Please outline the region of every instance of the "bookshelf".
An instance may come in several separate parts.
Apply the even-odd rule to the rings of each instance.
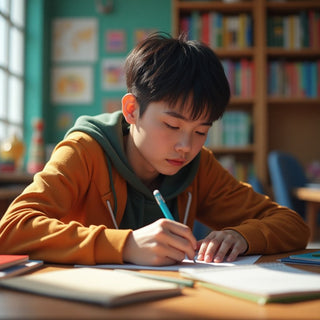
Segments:
[[[173,34],[177,35],[181,32],[188,32],[189,38],[204,41],[212,47],[223,63],[229,63],[232,69],[242,68],[249,79],[245,89],[233,89],[228,111],[246,112],[251,118],[250,130],[251,134],[248,143],[240,145],[209,145],[218,158],[232,156],[236,163],[246,163],[254,168],[255,174],[266,188],[269,184],[267,161],[268,153],[275,148],[292,153],[305,165],[315,160],[320,160],[320,13],[320,0],[291,1],[243,0],[230,3],[223,1],[203,1],[173,0]],[[270,34],[278,29],[275,23],[282,24],[281,41]],[[227,74],[231,87],[235,85]],[[222,26],[223,31],[212,31]],[[220,42],[216,40],[218,33],[220,37]],[[308,92],[304,91],[307,82]],[[306,38],[306,31],[308,35],[308,42]],[[248,38],[245,42],[244,37]]]

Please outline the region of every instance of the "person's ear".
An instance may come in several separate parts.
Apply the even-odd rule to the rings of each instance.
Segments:
[[[136,120],[138,116],[139,109],[138,104],[134,95],[130,93],[128,93],[124,95],[122,99],[122,112],[127,122],[127,123],[131,124],[135,123]]]

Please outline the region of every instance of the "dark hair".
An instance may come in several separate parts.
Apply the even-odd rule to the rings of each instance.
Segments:
[[[191,115],[193,119],[197,119],[204,114],[213,122],[222,116],[229,101],[230,97],[230,88],[221,63],[217,56],[208,46],[196,41],[187,41],[182,35],[175,39],[169,35],[164,33],[154,33],[135,47],[128,56],[125,63],[126,79],[128,92],[132,93],[136,98],[140,106],[140,117],[151,102],[166,101],[171,107],[179,103],[181,109],[185,108],[186,104],[191,107]]]

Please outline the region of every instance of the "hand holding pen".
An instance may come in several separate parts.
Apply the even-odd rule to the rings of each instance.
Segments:
[[[175,221],[174,218],[171,213],[165,202],[165,201],[161,194],[159,190],[155,189],[157,190],[154,190],[153,194],[156,200],[156,201],[165,217],[166,218],[170,220]],[[196,258],[194,255],[193,261],[195,262]]]
[[[152,265],[157,266],[174,264],[183,260],[186,255],[189,259],[193,259],[197,246],[197,242],[189,227],[181,223],[174,220],[168,208],[166,212],[167,219],[160,219],[146,226],[136,230],[133,230],[129,235],[124,245],[123,254],[123,261],[126,262],[143,265]]]

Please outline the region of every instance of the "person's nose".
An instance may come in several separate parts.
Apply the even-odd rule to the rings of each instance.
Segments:
[[[181,152],[186,153],[190,152],[190,151],[192,147],[192,138],[191,134],[185,133],[181,133],[179,137],[179,138],[178,142],[177,142],[175,147],[178,152]]]

